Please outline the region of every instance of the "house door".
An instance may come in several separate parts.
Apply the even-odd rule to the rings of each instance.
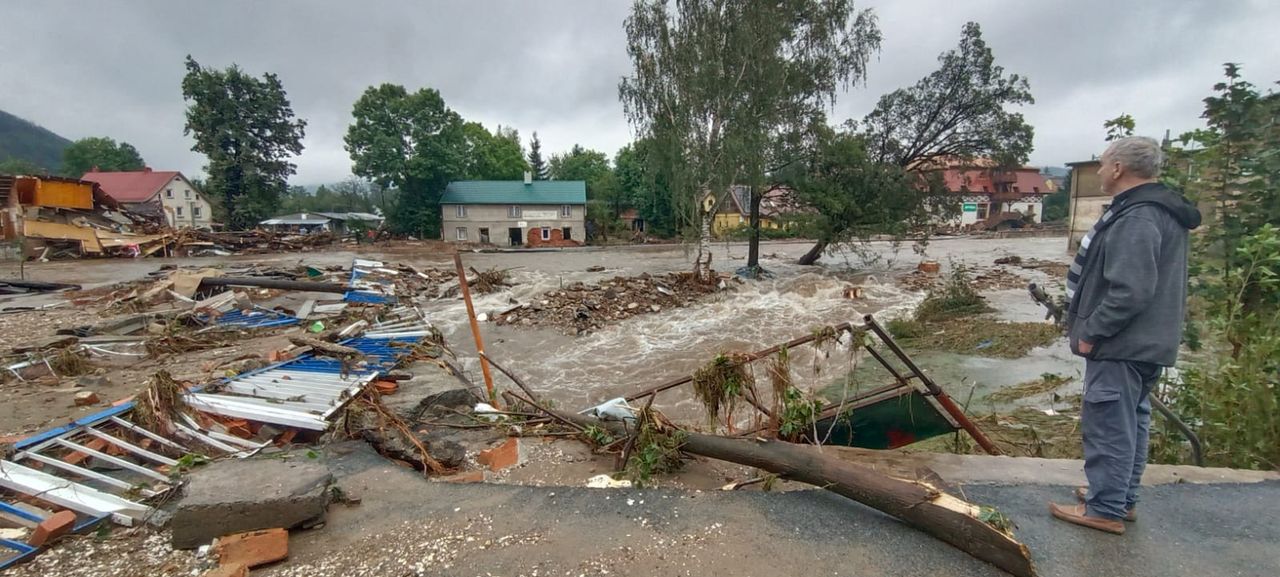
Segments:
[[[479,228],[480,243],[485,244],[490,244],[490,228]]]
[[[522,232],[521,228],[513,227],[509,229],[509,242],[510,246],[521,246],[524,244]]]

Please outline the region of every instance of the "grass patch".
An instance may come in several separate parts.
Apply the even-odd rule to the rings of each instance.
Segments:
[[[1053,391],[1072,381],[1073,377],[1066,377],[1052,373],[1043,373],[1040,379],[1022,383],[995,391],[986,398],[991,402],[1006,402],[1025,398]]]
[[[958,318],[923,324],[909,337],[893,333],[908,348],[934,350],[1006,358],[1018,358],[1025,355],[1034,348],[1050,344],[1062,336],[1060,329],[1051,324],[1005,322],[983,318]]]
[[[976,286],[967,269],[962,265],[952,263],[952,271],[942,287],[931,289],[916,311],[915,320],[922,323],[946,320],[994,311],[986,303],[985,299],[977,292]]]

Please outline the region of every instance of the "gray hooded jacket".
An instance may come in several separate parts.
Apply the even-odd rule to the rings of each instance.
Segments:
[[[1094,345],[1088,359],[1138,361],[1170,366],[1176,361],[1186,310],[1189,231],[1200,225],[1201,215],[1194,205],[1162,184],[1151,183],[1135,187],[1116,196],[1113,202],[1115,213],[1105,226],[1094,233],[1081,273],[1079,286],[1067,310],[1068,333],[1072,352],[1080,354],[1078,344],[1082,339]]]

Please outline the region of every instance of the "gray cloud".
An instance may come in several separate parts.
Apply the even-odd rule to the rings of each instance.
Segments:
[[[514,126],[526,139],[537,130],[547,152],[564,151],[575,143],[612,153],[632,138],[616,94],[617,79],[629,72],[622,25],[631,3],[623,1],[334,2],[301,0],[192,2],[154,0],[124,3],[0,0],[0,18],[12,29],[49,31],[57,41],[31,42],[21,34],[0,34],[0,108],[37,122],[69,138],[104,135],[134,143],[153,166],[198,174],[205,159],[189,151],[191,140],[182,134],[184,105],[179,88],[186,53],[208,66],[236,64],[255,74],[272,71],[281,76],[297,114],[310,123],[296,182],[315,183],[340,180],[351,167],[342,145],[352,103],[367,86],[384,82],[439,89],[451,107],[486,126]],[[1165,1],[1110,2],[1093,0],[1075,2],[880,0],[861,4],[876,9],[886,41],[870,69],[868,83],[839,98],[832,120],[865,115],[881,93],[909,84],[934,69],[937,54],[955,44],[964,21],[978,20],[1001,65],[1030,79],[1037,104],[1023,110],[1036,129],[1035,165],[1055,165],[1088,157],[1100,148],[1103,121],[1126,111],[1136,118],[1140,131],[1155,135],[1197,127],[1202,100],[1221,76],[1222,62],[1244,62],[1246,78],[1261,86],[1280,78],[1280,41],[1271,34],[1271,24],[1280,20],[1280,4],[1263,0],[1223,2]]]

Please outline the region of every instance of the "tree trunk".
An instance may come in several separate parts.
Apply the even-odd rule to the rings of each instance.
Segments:
[[[704,212],[701,219],[698,254],[694,271],[695,278],[706,282],[710,282],[712,272],[711,267],[711,221],[712,215]]]
[[[760,217],[760,208],[762,197],[758,187],[753,186],[750,190],[750,215],[749,219],[751,231],[749,243],[749,251],[747,265],[748,270],[754,274],[759,266]]]
[[[798,264],[803,265],[814,265],[820,257],[821,257],[828,245],[827,241],[818,241],[808,252],[799,259]]]
[[[880,473],[869,467],[823,454],[819,449],[775,440],[748,440],[686,432],[682,451],[756,468],[790,479],[826,489],[883,512],[952,545],[1017,577],[1034,577],[1036,572],[1025,545],[980,518],[983,512],[980,507],[945,493],[925,481],[896,478]],[[581,415],[553,410],[555,415],[584,427],[591,426],[603,427],[620,436],[628,434],[618,422],[607,422]]]

